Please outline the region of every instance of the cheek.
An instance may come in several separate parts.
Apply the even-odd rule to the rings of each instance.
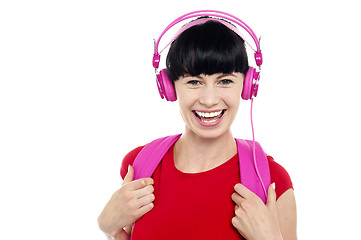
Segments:
[[[237,90],[234,92],[233,97],[234,100],[236,105],[239,106],[241,100],[241,96],[243,88],[243,85],[239,85],[241,86],[238,86]]]
[[[178,91],[177,95],[177,99],[179,106],[180,111],[182,115],[189,111],[192,105],[192,96],[190,96],[184,92],[180,91]]]
[[[237,91],[233,92],[229,92],[226,94],[224,94],[222,98],[226,104],[230,107],[237,107],[240,105],[241,97],[241,93]]]
[[[179,104],[180,111],[185,113],[186,112],[191,111],[193,106],[194,106],[195,101],[194,96],[189,95],[189,96],[184,95],[180,95],[177,99],[177,100]]]
[[[195,92],[179,87],[177,87],[177,84],[175,88],[176,90],[177,101],[179,102],[179,106],[182,108],[189,107],[193,105],[196,100],[196,94],[193,93]]]

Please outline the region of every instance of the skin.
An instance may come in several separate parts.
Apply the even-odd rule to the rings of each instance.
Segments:
[[[200,172],[208,170],[220,165],[237,153],[237,147],[230,130],[231,125],[236,116],[240,101],[240,96],[243,85],[244,75],[240,73],[235,73],[230,75],[216,74],[210,76],[206,75],[181,77],[179,80],[175,81],[175,87],[181,115],[185,123],[185,131],[175,145],[174,150],[175,164],[178,169],[184,172]],[[225,110],[221,123],[216,126],[210,127],[205,127],[200,124],[194,114],[194,110],[201,111],[212,111]]]
[[[236,116],[239,107],[244,78],[243,73],[233,73],[231,74],[218,74],[181,77],[174,82],[181,115],[185,123],[185,130],[181,137],[174,146],[174,159],[176,167],[183,172],[195,173],[209,170],[220,165],[237,153],[237,146],[231,133],[230,127]],[[270,239],[279,239],[290,240],[297,239],[296,230],[296,208],[294,194],[292,189],[288,190],[276,201],[276,195],[273,185],[268,190],[267,204],[265,205],[259,197],[240,183],[234,186],[234,193],[230,196],[235,204],[235,215],[232,220],[232,224],[244,238],[253,240]],[[113,236],[117,240],[128,239],[129,235],[125,233],[130,231],[131,224],[148,212],[154,207],[153,180],[150,178],[133,181],[134,170],[130,167],[127,175],[124,180],[122,187],[114,193],[98,219],[100,228],[109,236]],[[194,113],[195,110],[204,112],[225,111],[220,122],[213,126],[204,126],[197,118]]]
[[[134,175],[134,169],[129,165],[128,172],[123,181],[121,188],[114,193],[106,205],[98,218],[98,223],[100,228],[106,235],[108,239],[114,238],[118,240],[128,239],[131,228],[131,224],[135,222],[154,207],[153,202],[155,198],[153,194],[154,190],[153,186],[154,182],[152,178],[144,178],[133,181]]]

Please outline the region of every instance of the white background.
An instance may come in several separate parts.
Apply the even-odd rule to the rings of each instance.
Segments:
[[[298,208],[298,239],[359,239],[360,193],[360,163],[359,139],[361,118],[359,103],[360,76],[359,71],[360,41],[359,24],[361,20],[357,1],[253,1],[174,1],[83,1],[79,0],[35,1],[1,1],[0,7],[0,239],[105,239],[97,225],[96,218],[111,195],[121,184],[119,169],[123,156],[132,149],[153,139],[182,131],[183,125],[176,103],[168,103],[158,97],[151,60],[153,52],[153,38],[157,38],[166,25],[181,14],[200,9],[218,9],[237,15],[250,25],[257,35],[261,35],[264,58],[259,95],[255,100],[254,115],[256,138],[270,155],[288,170],[293,180]],[[250,138],[249,108],[251,103],[244,100],[233,128],[234,136],[242,138]]]

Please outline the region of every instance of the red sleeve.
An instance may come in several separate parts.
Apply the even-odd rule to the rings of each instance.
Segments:
[[[269,163],[271,178],[271,183],[275,183],[275,187],[277,198],[278,199],[283,193],[289,189],[293,189],[293,185],[290,177],[288,173],[281,165],[274,161],[274,160],[271,156],[267,156],[268,161]]]
[[[128,171],[128,166],[133,164],[134,161],[139,152],[141,151],[144,146],[139,146],[141,147],[138,147],[129,152],[123,159],[120,170],[120,174],[123,180],[126,175]]]

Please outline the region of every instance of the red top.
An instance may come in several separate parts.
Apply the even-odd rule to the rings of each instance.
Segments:
[[[231,220],[234,216],[234,209],[235,205],[231,198],[235,185],[240,182],[238,154],[236,154],[226,162],[219,166],[208,171],[197,173],[184,173],[180,171],[175,167],[173,155],[174,144],[166,154],[161,162],[156,169],[153,175],[155,200],[153,209],[136,222],[133,226],[133,230],[131,236],[131,240],[186,240],[198,240],[202,239],[213,240],[219,239],[224,240],[243,239],[236,229],[232,225]],[[271,178],[271,183],[276,182],[276,189],[277,199],[287,190],[293,187],[291,180],[287,172],[284,168],[274,161],[272,157],[268,156]],[[133,163],[135,158],[143,147],[143,145],[133,150],[126,155],[123,160],[120,172],[123,180],[127,172],[128,165]]]

